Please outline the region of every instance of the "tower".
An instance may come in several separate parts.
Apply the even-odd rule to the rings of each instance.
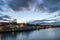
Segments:
[[[16,23],[17,23],[17,19],[14,19],[13,22]]]

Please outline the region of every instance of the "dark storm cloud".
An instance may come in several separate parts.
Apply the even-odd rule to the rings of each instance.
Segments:
[[[0,16],[0,20],[7,21],[9,20],[4,19],[1,17]]]
[[[46,10],[44,8],[44,4],[39,4],[41,5],[37,5],[37,8],[41,10]]]
[[[0,0],[0,11],[3,11],[1,8],[4,4],[5,3],[1,0]]]
[[[54,12],[59,10],[60,8],[60,0],[42,0],[43,2],[39,4],[40,3],[36,4],[39,5],[37,7],[41,10],[49,12]],[[39,2],[41,2],[40,0]]]
[[[0,16],[0,20],[4,20],[1,18]]]
[[[10,19],[12,18],[8,15],[3,15],[1,12],[0,15],[0,20],[7,21],[12,20]],[[5,19],[4,20],[4,18],[5,18]],[[8,20],[8,19],[9,19],[10,20]]]
[[[44,0],[44,6],[46,6],[50,12],[54,12],[59,10],[60,8],[60,0]]]
[[[1,0],[0,1],[0,5],[4,5],[4,2]]]
[[[22,8],[28,9],[26,10],[30,10],[29,5],[30,2],[32,7],[33,6],[35,1],[36,5],[37,3],[36,8],[34,5],[36,11],[38,8],[39,12],[41,10],[50,12],[54,12],[59,10],[60,8],[60,0],[0,0],[0,11],[5,11],[6,8],[2,8],[5,7],[3,6],[8,7],[14,10],[14,11],[23,10],[21,9],[25,10]],[[7,5],[9,6],[6,6]],[[32,9],[32,8],[31,7],[31,9]],[[40,10],[39,11],[39,9],[40,9]]]
[[[54,12],[59,10],[60,8],[60,0],[14,0],[8,4],[14,11],[18,10],[17,11],[22,9],[23,8],[29,9],[29,3],[31,3],[31,4],[35,2],[37,5],[36,4],[37,8],[38,8],[42,10],[49,11],[50,12]],[[39,1],[40,3],[38,3]],[[41,1],[42,1],[43,2],[41,2]]]
[[[60,2],[60,0],[44,0],[47,4],[48,2],[54,4]]]
[[[0,11],[4,11],[1,9],[0,7]]]
[[[33,0],[13,0],[10,4],[9,2],[9,6],[14,10],[20,10],[22,7],[27,8],[28,8],[29,4],[29,2],[33,2]]]
[[[7,15],[4,15],[2,16],[1,17],[3,21],[8,21],[11,20],[11,17]],[[4,20],[4,18],[5,18],[5,19]],[[10,20],[8,20],[8,19],[9,19]]]
[[[11,19],[10,16],[6,15],[4,15],[0,17],[5,18]]]
[[[56,7],[52,8],[54,7],[47,9],[51,12],[54,12],[59,10],[60,8]]]

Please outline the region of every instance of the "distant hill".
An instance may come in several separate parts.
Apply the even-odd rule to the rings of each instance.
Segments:
[[[56,21],[50,20],[37,20],[33,21],[27,23],[34,24],[45,25],[60,25],[60,21],[54,22]]]

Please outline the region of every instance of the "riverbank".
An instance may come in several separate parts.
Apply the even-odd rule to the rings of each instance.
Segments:
[[[42,29],[53,28],[60,27],[60,26],[47,25],[43,25],[33,24],[21,23],[6,23],[0,22],[0,32],[8,32],[19,31],[23,31],[36,30]]]
[[[24,28],[4,28],[4,30],[0,30],[0,32],[21,32],[21,31],[32,31],[32,30],[39,30],[39,29],[58,28],[58,27],[47,27],[45,26],[45,27],[37,26],[37,27],[24,27]],[[60,27],[59,28],[60,28]]]

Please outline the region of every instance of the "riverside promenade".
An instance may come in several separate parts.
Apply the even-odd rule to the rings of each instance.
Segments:
[[[34,30],[45,29],[52,28],[56,28],[56,26],[48,25],[41,25],[35,24],[37,25],[29,24],[19,23],[21,24],[14,25],[10,25],[0,26],[0,32],[6,32],[19,31],[27,31]]]

